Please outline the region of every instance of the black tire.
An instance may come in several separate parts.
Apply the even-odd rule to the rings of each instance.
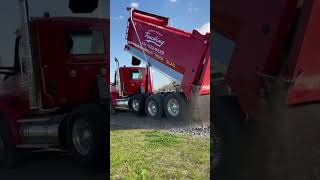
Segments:
[[[0,147],[0,167],[6,168],[8,169],[12,169],[16,167],[16,163],[18,158],[18,154],[14,143],[12,141],[12,135],[10,129],[10,127],[6,119],[3,115],[0,115],[0,145],[1,147],[2,145],[2,151]]]
[[[170,119],[178,121],[180,121],[184,120],[185,117],[187,117],[186,114],[188,112],[187,109],[187,102],[185,96],[181,93],[170,93],[165,97],[164,104],[164,110],[167,118]],[[172,112],[169,107],[170,106],[169,102],[170,103],[173,101],[179,105],[179,112],[175,111],[177,115],[173,114],[173,110]]]
[[[96,104],[87,104],[89,105],[84,105],[76,109],[73,113],[73,115],[68,127],[68,133],[67,140],[69,149],[74,159],[78,161],[82,164],[88,166],[97,167],[106,166],[107,162],[106,160],[108,155],[108,149],[107,144],[108,140],[107,123],[107,114],[104,107],[100,105]],[[77,139],[75,135],[75,131],[76,127],[80,127],[77,125],[82,123],[86,123],[86,128],[91,135],[91,145],[88,151],[83,151],[79,150],[79,143],[77,147]]]
[[[160,94],[156,95],[152,95],[147,98],[145,104],[145,111],[148,117],[155,119],[159,119],[163,117],[163,110],[164,112],[163,103],[164,96]],[[151,103],[153,104],[155,109],[153,110],[152,111]]]
[[[138,95],[134,95],[129,101],[129,106],[132,111],[140,115],[144,114],[144,106],[146,97],[145,96],[141,94],[136,94]],[[135,102],[139,104],[138,107],[136,105],[135,107],[133,103],[135,103]],[[136,106],[137,108],[135,108]]]

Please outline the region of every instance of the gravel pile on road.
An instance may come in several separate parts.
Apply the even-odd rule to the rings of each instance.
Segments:
[[[192,128],[172,128],[168,130],[167,131],[171,133],[175,133],[187,135],[198,136],[210,137],[210,127],[196,127]]]

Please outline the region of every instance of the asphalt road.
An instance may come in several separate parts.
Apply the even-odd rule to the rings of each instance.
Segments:
[[[138,115],[132,112],[128,111],[118,111],[116,115],[111,115],[110,122],[111,128],[114,127],[119,127],[141,129],[163,129],[163,130],[175,128],[181,128],[200,127],[207,126],[210,122],[210,120],[206,120],[206,122],[204,123],[196,121],[181,121],[171,120],[166,118],[156,119],[149,118],[145,115]]]
[[[108,179],[107,172],[98,171],[87,168],[81,166],[71,159],[71,158],[67,153],[56,151],[42,151],[38,152],[34,152],[23,154],[19,163],[16,169],[12,170],[8,170],[0,169],[0,180],[23,180],[27,179],[34,180],[104,180]]]
[[[167,129],[181,127],[185,126],[184,122],[180,122],[169,120],[165,118],[159,119],[155,119],[149,118],[145,115],[138,115],[132,112],[128,111],[118,111],[118,113],[114,115],[111,115],[110,121],[111,127],[115,126],[119,126],[128,128],[132,128],[153,129]]]

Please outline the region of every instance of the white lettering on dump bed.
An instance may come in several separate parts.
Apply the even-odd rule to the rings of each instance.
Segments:
[[[145,37],[145,41],[149,43],[151,43],[159,47],[160,47],[166,42],[163,40],[161,40],[162,34],[157,31],[153,30],[148,30],[147,32],[146,30],[144,37]]]

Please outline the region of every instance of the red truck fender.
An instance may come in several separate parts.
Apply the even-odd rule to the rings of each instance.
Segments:
[[[0,120],[2,120],[8,121],[7,122],[10,127],[10,128],[12,135],[12,140],[14,144],[20,144],[19,129],[20,128],[17,122],[18,119],[22,118],[22,117],[28,110],[28,103],[22,100],[18,97],[10,96],[6,96],[8,97],[2,97],[0,100],[0,114],[5,118]]]

